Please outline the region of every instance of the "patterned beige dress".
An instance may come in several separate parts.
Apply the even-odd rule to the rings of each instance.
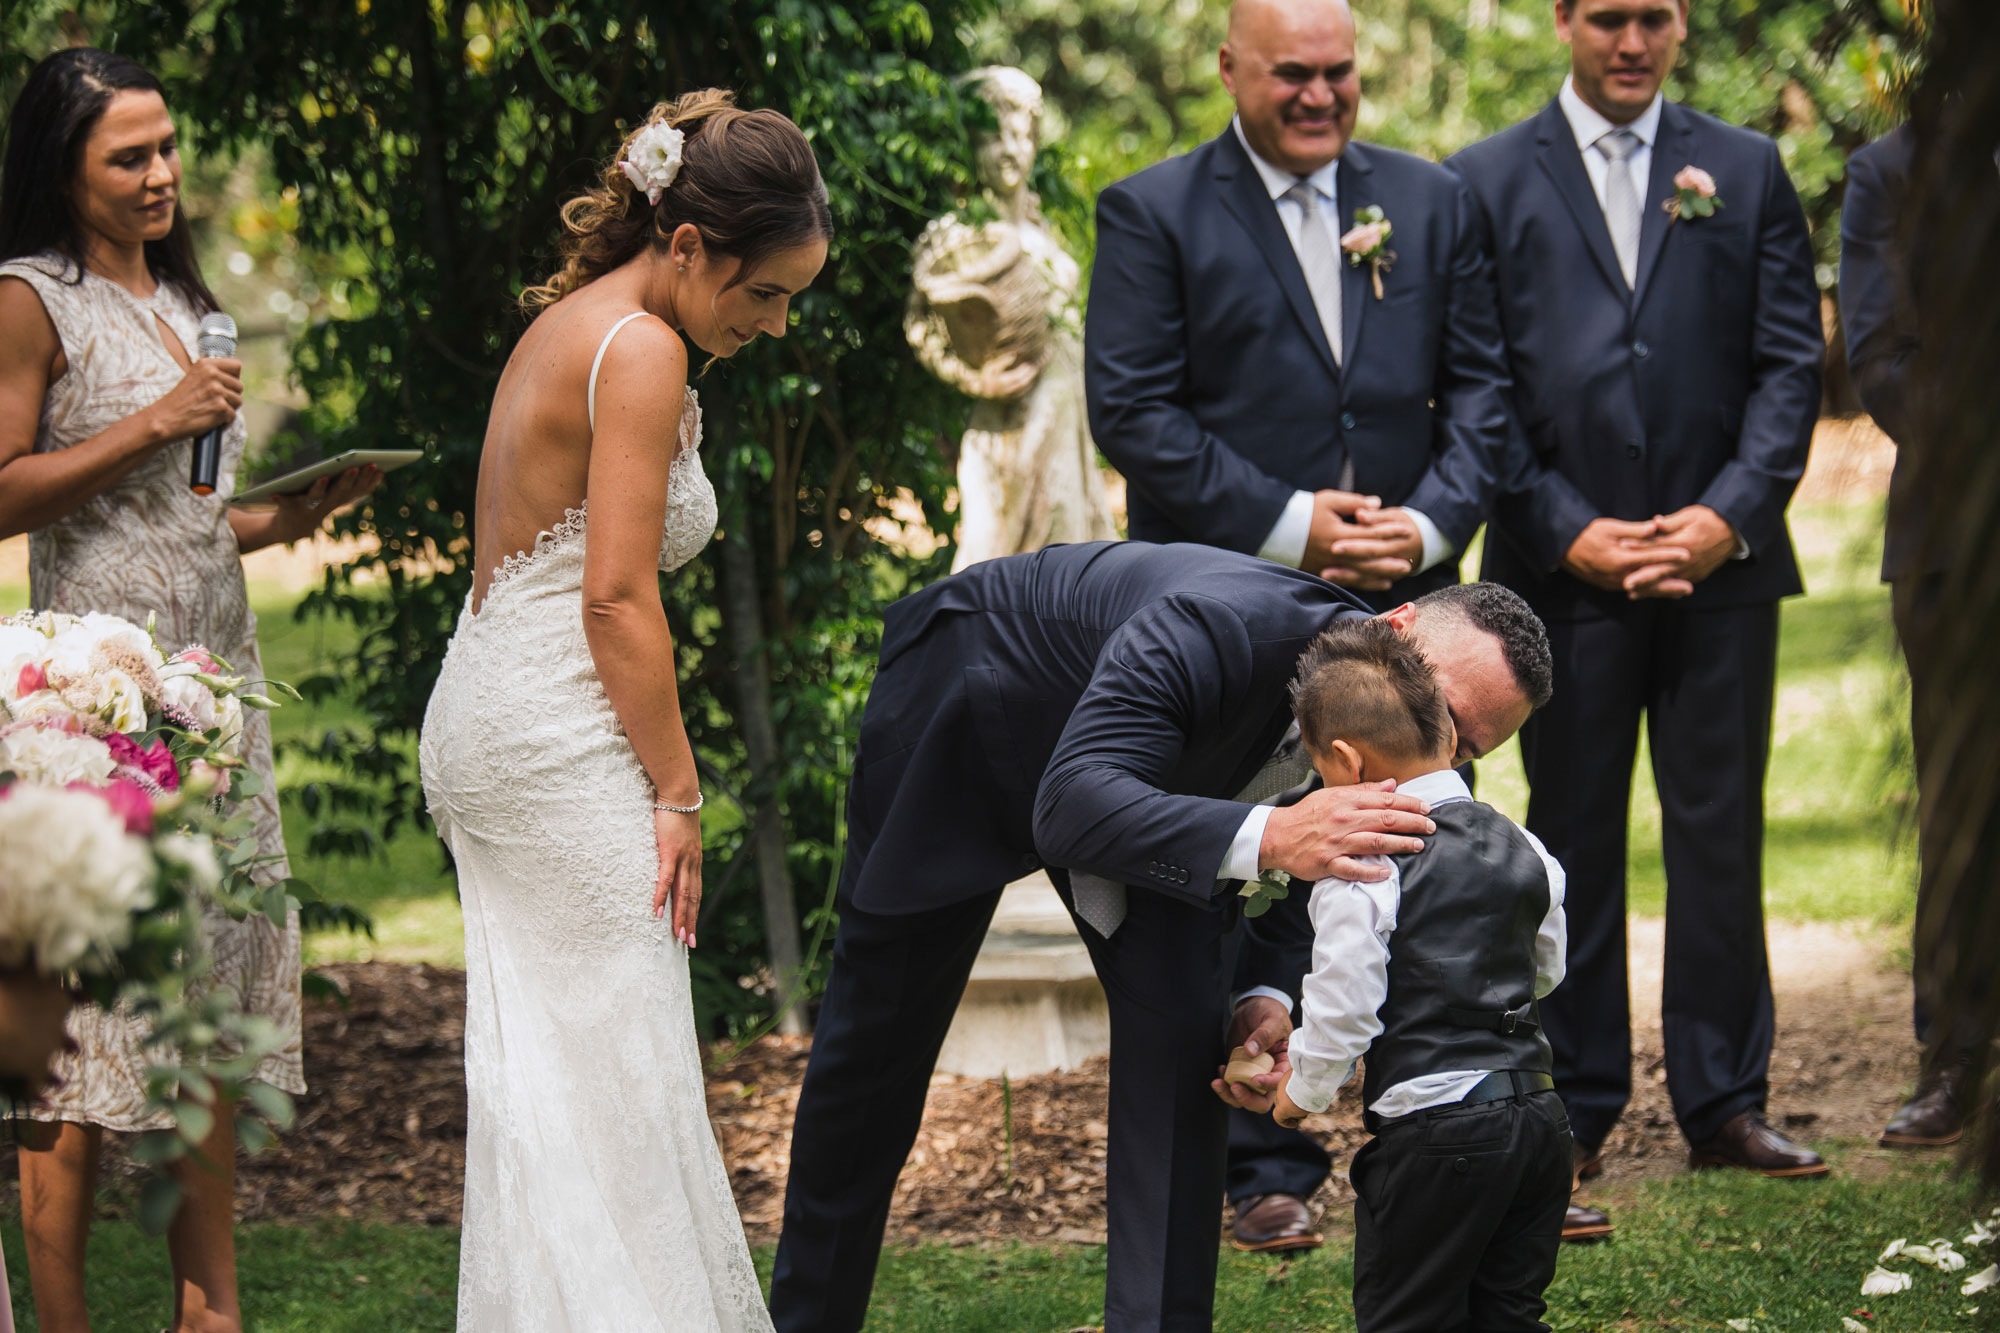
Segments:
[[[239,549],[226,519],[226,504],[243,451],[246,432],[240,415],[225,436],[217,495],[198,497],[189,488],[190,444],[173,443],[63,519],[30,535],[30,598],[37,609],[115,614],[140,623],[155,615],[157,638],[169,652],[199,642],[253,681],[263,677]],[[45,397],[34,449],[49,453],[85,441],[163,397],[185,374],[162,342],[155,316],[171,328],[191,355],[196,343],[199,315],[177,288],[163,282],[147,300],[87,271],[76,283],[74,266],[52,253],[0,264],[0,275],[23,278],[37,292],[61,339],[69,369]],[[62,1082],[30,1112],[35,1119],[91,1123],[124,1133],[169,1126],[169,1118],[145,1112],[144,1026],[114,1012],[86,1006],[74,1010],[68,1027],[81,1052],[59,1058],[53,1069]],[[237,989],[248,1011],[269,1018],[286,1037],[285,1046],[259,1064],[258,1078],[293,1094],[303,1092],[299,931],[295,917],[282,932],[260,914],[240,923],[218,914],[209,922],[218,983]],[[246,757],[266,788],[251,804],[261,852],[284,857],[268,715],[246,709]],[[266,882],[290,874],[282,858],[257,872]]]

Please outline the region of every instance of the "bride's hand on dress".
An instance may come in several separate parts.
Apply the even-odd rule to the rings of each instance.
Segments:
[[[695,935],[702,893],[701,874],[702,836],[699,816],[656,809],[654,813],[659,859],[659,868],[653,902],[656,920],[664,915],[670,902],[674,936],[689,948],[696,947]]]

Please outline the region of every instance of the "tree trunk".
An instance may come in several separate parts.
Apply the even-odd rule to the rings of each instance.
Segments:
[[[731,522],[722,546],[722,580],[740,728],[752,775],[746,794],[752,805],[752,837],[771,964],[778,986],[773,1000],[779,1015],[779,1032],[801,1036],[809,1030],[800,996],[802,954],[781,809],[780,766],[754,560],[745,523]]]

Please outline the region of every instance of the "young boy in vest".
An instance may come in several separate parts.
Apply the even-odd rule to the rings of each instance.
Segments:
[[[1400,792],[1428,800],[1437,830],[1422,853],[1389,857],[1391,877],[1373,884],[1324,879],[1312,889],[1313,966],[1303,985],[1301,1025],[1289,1040],[1290,1073],[1272,1113],[1287,1126],[1327,1108],[1365,1051],[1364,1123],[1373,1136],[1350,1164],[1356,1219],[1354,1305],[1359,1333],[1548,1329],[1541,1320],[1571,1186],[1572,1140],[1564,1106],[1552,1088],[1550,1048],[1539,1030],[1536,1001],[1558,985],[1565,967],[1564,872],[1534,836],[1472,797],[1452,765],[1456,732],[1432,671],[1412,642],[1377,619],[1336,625],[1308,649],[1291,691],[1305,746],[1328,787],[1395,778]]]

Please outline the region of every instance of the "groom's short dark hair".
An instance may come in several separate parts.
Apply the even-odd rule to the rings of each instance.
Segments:
[[[1324,754],[1336,739],[1363,745],[1394,760],[1416,760],[1436,755],[1447,747],[1452,732],[1449,710],[1434,671],[1414,641],[1380,618],[1340,620],[1314,639],[1302,655],[1290,698],[1309,753]]]
[[[1545,626],[1521,596],[1504,586],[1486,581],[1444,587],[1418,598],[1414,604],[1423,612],[1443,612],[1496,639],[1518,686],[1535,710],[1544,706],[1553,694],[1553,661]]]

